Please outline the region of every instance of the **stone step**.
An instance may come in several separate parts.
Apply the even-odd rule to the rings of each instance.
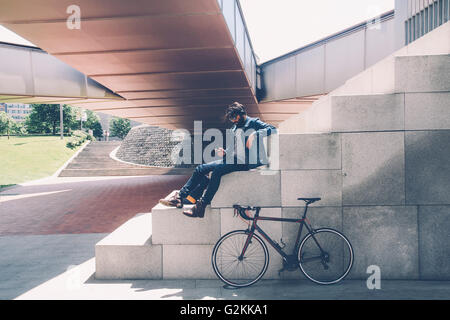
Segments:
[[[128,221],[95,245],[96,271],[94,276],[98,279],[162,279],[162,246],[152,244],[152,224],[151,213],[144,213],[136,216]]]
[[[208,205],[204,218],[189,218],[182,214],[183,209],[169,207],[158,204],[152,210],[152,224],[153,228],[152,243],[163,245],[163,279],[212,279],[216,278],[211,266],[211,255],[215,244],[220,237],[233,230],[244,230],[248,228],[247,223],[239,217],[235,216],[232,208],[213,209]],[[264,277],[266,279],[279,279],[278,272],[282,265],[281,259],[271,247],[269,247],[270,257],[269,267]],[[280,223],[261,222],[260,224],[269,235],[278,241],[282,236],[282,227]],[[262,216],[281,218],[281,208],[264,208],[260,211]],[[166,197],[172,196],[177,190],[174,191]],[[193,206],[184,206],[188,209]]]
[[[402,98],[397,96],[404,95],[405,104],[412,103],[412,99],[421,99],[424,110],[430,109],[444,111],[444,124],[440,119],[435,117],[431,123],[427,122],[425,128],[419,125],[419,129],[440,129],[448,123],[445,111],[442,106],[449,100],[434,103],[443,97],[430,95],[448,94],[450,90],[450,40],[450,24],[446,23],[424,36],[387,57],[349,80],[343,85],[317,101],[307,110],[288,119],[279,125],[280,133],[313,133],[363,131],[403,130],[412,128],[404,120],[414,116],[407,113],[412,111],[417,112],[417,108],[409,108],[405,105],[405,113],[401,116]],[[372,108],[370,102],[374,102],[377,107]],[[414,97],[414,93],[423,95]],[[351,98],[355,95],[362,98]],[[353,105],[352,99],[357,100]]]
[[[176,245],[180,244],[188,245],[192,244],[199,245],[213,245],[220,236],[220,217],[219,210],[213,209],[209,206],[205,209],[205,215],[202,219],[186,217],[182,212],[187,209],[193,206],[186,205],[181,209],[166,206],[159,204],[152,209],[152,218],[154,230],[153,235],[153,244]]]
[[[386,131],[448,129],[450,128],[450,119],[448,111],[448,104],[450,100],[450,87],[448,92],[429,92],[365,95],[341,96],[330,96],[316,104],[308,110],[287,120],[280,125],[281,135],[288,133],[325,133]],[[450,77],[446,82],[450,83]]]
[[[395,92],[401,92],[411,93],[420,92],[450,92],[450,54],[444,55],[436,55],[414,56],[396,57],[395,66]]]
[[[109,161],[113,161],[118,162],[109,157],[109,155],[89,156],[84,155],[81,153],[72,161],[75,162],[96,162]]]
[[[105,150],[83,150],[80,154],[79,156],[87,157],[90,156],[94,156],[94,157],[98,156],[102,156],[109,157],[109,155],[113,150],[114,149],[109,150],[109,149]]]
[[[76,162],[74,161],[67,165],[66,169],[97,169],[100,167],[104,170],[108,170],[126,168],[139,168],[139,166],[135,166],[127,164],[113,161],[108,161],[106,158],[105,161],[85,162]]]
[[[221,180],[220,186],[211,203],[211,208],[231,207],[235,204],[255,206],[256,205],[264,207],[281,207],[280,171],[276,170],[251,170],[242,172],[233,172],[223,176]]]

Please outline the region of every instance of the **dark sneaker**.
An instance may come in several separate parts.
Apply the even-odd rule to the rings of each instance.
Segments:
[[[189,217],[193,217],[192,218],[196,217],[203,218],[207,204],[206,205],[202,199],[201,199],[196,202],[196,204],[191,209],[183,211],[183,214]]]
[[[181,208],[183,207],[183,203],[182,199],[179,194],[179,192],[176,192],[173,196],[167,199],[160,199],[159,202],[160,203],[166,206]]]

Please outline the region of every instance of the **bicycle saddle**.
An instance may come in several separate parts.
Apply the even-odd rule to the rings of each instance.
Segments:
[[[320,198],[297,198],[297,200],[302,200],[308,203],[315,203],[313,202],[319,201],[322,199]]]

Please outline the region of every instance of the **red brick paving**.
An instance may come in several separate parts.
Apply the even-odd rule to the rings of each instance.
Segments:
[[[4,191],[0,195],[30,194],[65,190],[69,191],[0,202],[0,236],[7,235],[26,235],[100,233],[109,233],[137,214],[144,212],[150,212],[151,208],[156,205],[159,199],[165,196],[172,190],[181,188],[189,176],[169,175],[156,175],[124,178],[113,178],[105,180],[88,181],[26,186],[22,186]]]

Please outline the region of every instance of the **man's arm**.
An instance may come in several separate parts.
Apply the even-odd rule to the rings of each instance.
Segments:
[[[277,128],[272,125],[266,123],[262,121],[258,118],[256,118],[255,121],[255,129],[257,134],[260,134],[265,133],[266,136],[268,136],[272,134],[272,132],[276,132]]]
[[[263,136],[269,136],[273,133],[277,131],[276,127],[273,126],[262,121],[258,118],[256,118],[253,122],[252,128],[256,131],[248,137],[246,145],[247,148],[250,149],[254,140],[258,135],[263,134],[265,135]]]

